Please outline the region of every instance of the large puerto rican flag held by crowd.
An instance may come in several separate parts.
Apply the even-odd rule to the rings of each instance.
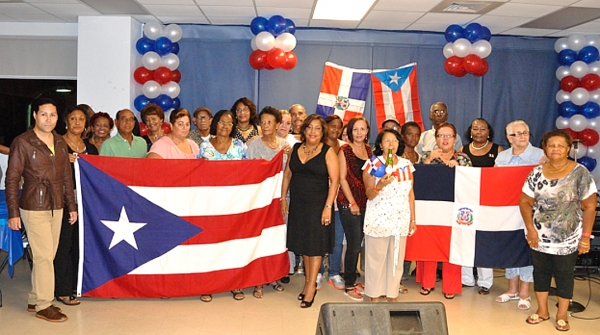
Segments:
[[[217,293],[272,282],[286,275],[290,266],[286,246],[286,229],[280,207],[282,153],[271,161],[259,160],[229,161],[136,159],[80,155],[76,163],[77,191],[80,219],[80,243],[81,249],[78,294],[91,297],[173,297]]]
[[[316,113],[324,118],[330,115],[335,114],[339,116],[345,125],[353,116],[362,116],[364,111],[367,96],[370,83],[370,70],[355,69],[342,66],[330,62],[326,62],[324,70],[323,78],[317,105]]]
[[[420,109],[418,90],[417,73],[417,63],[413,63],[391,70],[373,70],[371,77],[372,78],[374,102],[379,130],[381,130],[381,124],[386,120],[391,118],[398,120],[401,125],[409,121],[414,121],[423,129],[423,122]]]
[[[500,268],[521,267],[531,264],[529,249],[526,241],[523,222],[518,205],[522,187],[533,166],[481,168],[463,167],[449,168],[443,165],[417,165],[414,174],[414,185],[417,228],[417,232],[407,240],[406,259],[449,262],[454,264],[473,267]]]

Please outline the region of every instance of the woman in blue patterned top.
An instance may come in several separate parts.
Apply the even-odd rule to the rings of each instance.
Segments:
[[[247,149],[245,144],[240,140],[233,138],[237,122],[232,112],[228,110],[220,110],[214,117],[211,123],[210,130],[210,134],[214,136],[208,141],[201,142],[200,151],[198,157],[209,160],[226,160],[247,159]]]

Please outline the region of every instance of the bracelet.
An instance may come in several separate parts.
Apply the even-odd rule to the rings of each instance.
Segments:
[[[377,194],[381,191],[377,189],[376,184],[373,188],[373,189]]]
[[[415,219],[411,219],[410,222],[416,222],[416,220]]]
[[[327,205],[326,203],[325,208],[331,209],[333,207],[331,205]]]
[[[349,207],[352,207],[358,205],[356,204],[358,203],[354,202],[350,204]]]
[[[594,235],[591,235],[591,233],[587,233],[583,232],[581,236],[583,237],[587,237],[591,239],[594,239]]]

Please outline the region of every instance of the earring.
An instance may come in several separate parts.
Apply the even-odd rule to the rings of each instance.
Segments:
[[[68,129],[68,126],[65,126],[65,129]]]

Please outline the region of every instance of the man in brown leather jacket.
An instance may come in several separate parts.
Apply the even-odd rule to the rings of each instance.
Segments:
[[[35,312],[37,317],[52,322],[61,322],[67,320],[67,316],[62,313],[60,309],[52,305],[54,294],[54,276],[53,261],[58,246],[64,205],[69,209],[69,221],[72,225],[77,219],[77,214],[67,147],[61,136],[54,132],[58,117],[55,103],[49,99],[40,99],[31,104],[35,125],[12,141],[6,176],[6,198],[9,215],[8,226],[14,230],[20,229],[22,220],[28,233],[28,239],[33,255],[32,288],[28,300],[28,311]],[[18,193],[21,177],[24,181],[20,198]]]

